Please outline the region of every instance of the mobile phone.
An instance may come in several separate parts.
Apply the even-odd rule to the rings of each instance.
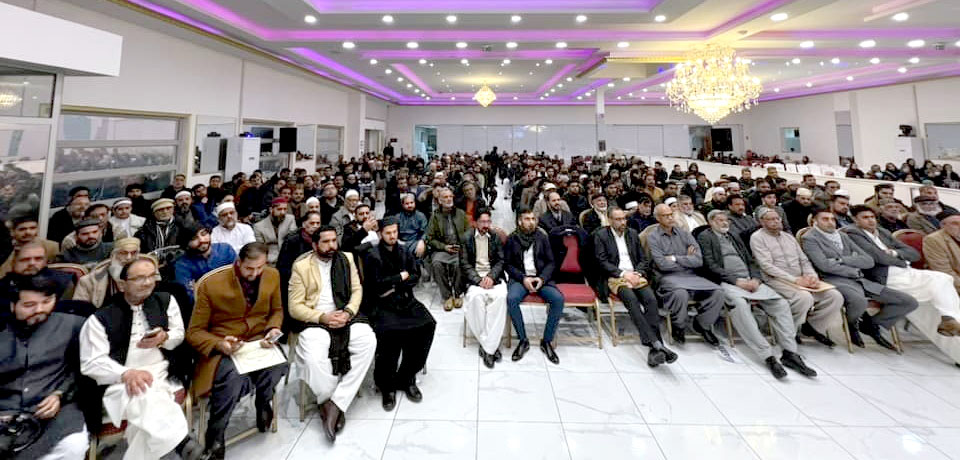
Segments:
[[[278,343],[279,339],[284,335],[282,332],[278,335],[277,335],[271,339],[266,339],[268,343],[274,344]]]
[[[144,334],[144,338],[152,338],[156,336],[164,330],[160,327],[156,327],[148,331]]]

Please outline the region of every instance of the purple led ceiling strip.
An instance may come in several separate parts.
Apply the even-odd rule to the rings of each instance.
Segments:
[[[537,89],[536,93],[528,95],[530,97],[536,97],[543,94],[548,91],[563,78],[578,66],[575,64],[568,64],[562,68],[542,85]]]
[[[605,85],[614,80],[609,78],[603,78],[605,79],[600,79],[586,86],[581,88],[574,92],[569,95],[567,99],[568,101],[573,100],[578,96],[580,96],[597,88]]]
[[[751,6],[751,7],[710,30],[705,33],[706,37],[712,37],[726,32],[732,30],[737,27],[760,16],[770,12],[784,5],[794,2],[796,0],[766,0]]]
[[[960,75],[960,64],[946,64],[948,65],[935,66],[924,69],[915,69],[903,75],[897,74],[879,78],[856,80],[852,82],[846,82],[810,88],[790,92],[770,93],[760,97],[760,101],[769,101],[815,95],[825,93],[830,93],[906,83],[925,79],[949,77]]]
[[[614,96],[624,96],[631,92],[640,91],[645,88],[669,81],[673,76],[674,69],[671,68],[646,79],[632,84],[624,88],[621,88],[611,94]]]
[[[141,7],[167,17],[184,23],[209,33],[220,36],[226,35],[221,31],[213,27],[182,14],[178,12],[162,6],[142,0],[128,0],[128,1]]]
[[[415,13],[447,13],[453,11],[480,13],[492,13],[498,11],[508,13],[543,13],[561,11],[572,11],[577,13],[630,11],[643,13],[650,12],[664,0],[527,0],[521,3],[511,0],[489,0],[481,2],[474,0],[446,0],[442,1],[408,0],[307,0],[320,13],[377,13],[392,12]]]
[[[955,39],[960,38],[960,28],[949,28],[940,27],[936,28],[895,28],[877,29],[871,28],[819,30],[764,31],[751,35],[750,40],[830,40],[891,39],[903,39],[907,40],[916,38],[933,39]]]
[[[288,50],[302,57],[354,80],[376,91],[387,94],[398,99],[403,98],[402,95],[372,80],[368,77],[357,72],[348,67],[313,50],[308,48],[288,48]]]
[[[365,50],[360,53],[361,58],[383,60],[387,59],[410,60],[426,59],[431,60],[449,59],[492,60],[510,59],[514,60],[571,59],[584,59],[593,55],[598,50],[594,48],[579,48],[571,49],[562,49],[511,50],[503,51],[457,50]]]

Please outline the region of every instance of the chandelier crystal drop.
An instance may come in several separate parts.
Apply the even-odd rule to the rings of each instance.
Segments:
[[[487,107],[497,99],[496,94],[490,89],[488,85],[484,82],[481,88],[477,91],[473,97],[473,99],[483,107]]]
[[[673,80],[667,84],[667,95],[670,101],[670,105],[685,113],[693,113],[713,125],[732,112],[741,112],[756,104],[762,89],[759,79],[750,75],[749,65],[739,58],[730,46],[719,44],[710,44],[703,48],[695,50],[686,57],[685,61],[676,65]]]

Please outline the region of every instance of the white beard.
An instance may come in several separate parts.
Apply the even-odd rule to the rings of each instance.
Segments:
[[[111,277],[117,282],[120,278],[120,274],[123,268],[123,264],[121,264],[115,260],[111,260],[111,262],[108,268],[108,271]]]

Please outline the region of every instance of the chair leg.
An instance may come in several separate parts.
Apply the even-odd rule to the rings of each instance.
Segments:
[[[896,325],[890,328],[891,334],[897,353],[901,355],[903,354],[903,349],[901,340]]]
[[[187,420],[188,431],[194,427],[193,422],[193,399],[192,392],[188,391],[184,400],[185,412],[186,422]]]
[[[198,398],[197,403],[199,411],[199,416],[197,422],[197,437],[199,442],[201,446],[206,447],[205,442],[206,438],[205,434],[206,430],[207,417],[206,410],[207,405],[205,399]]]
[[[468,327],[466,319],[464,318],[462,336],[462,348],[465,348],[467,344],[467,327]]]
[[[305,418],[307,402],[306,397],[306,385],[304,381],[300,379],[299,392],[299,410],[300,422],[304,422]]]
[[[506,345],[508,349],[513,347],[512,346],[512,335],[511,322],[508,314],[507,320],[505,322],[505,332],[507,344]]]
[[[729,310],[726,310],[726,314],[724,315],[724,319],[726,331],[728,336],[728,340],[731,348],[735,348],[735,340],[734,333],[732,325],[732,320],[730,319],[730,315]]]
[[[596,324],[596,329],[598,340],[598,348],[603,350],[603,342],[601,321],[599,301],[595,298],[593,307]]]
[[[674,345],[674,343],[672,331],[672,321],[670,317],[669,312],[665,317],[665,321],[667,332],[668,337],[668,341],[670,345]]]
[[[615,347],[619,346],[620,336],[619,331],[617,327],[616,320],[615,303],[610,299],[609,304],[610,320],[613,345]]]
[[[93,434],[90,439],[88,451],[87,460],[96,460],[98,452],[98,439],[97,435]]]
[[[280,401],[279,395],[275,390],[272,403],[274,409],[273,414],[273,418],[271,424],[271,432],[276,433],[278,430],[278,426],[279,414],[278,416],[279,409],[278,409]]]
[[[853,354],[854,352],[851,337],[850,330],[845,308],[841,308],[841,320],[842,329],[847,346],[848,349],[848,353]]]

